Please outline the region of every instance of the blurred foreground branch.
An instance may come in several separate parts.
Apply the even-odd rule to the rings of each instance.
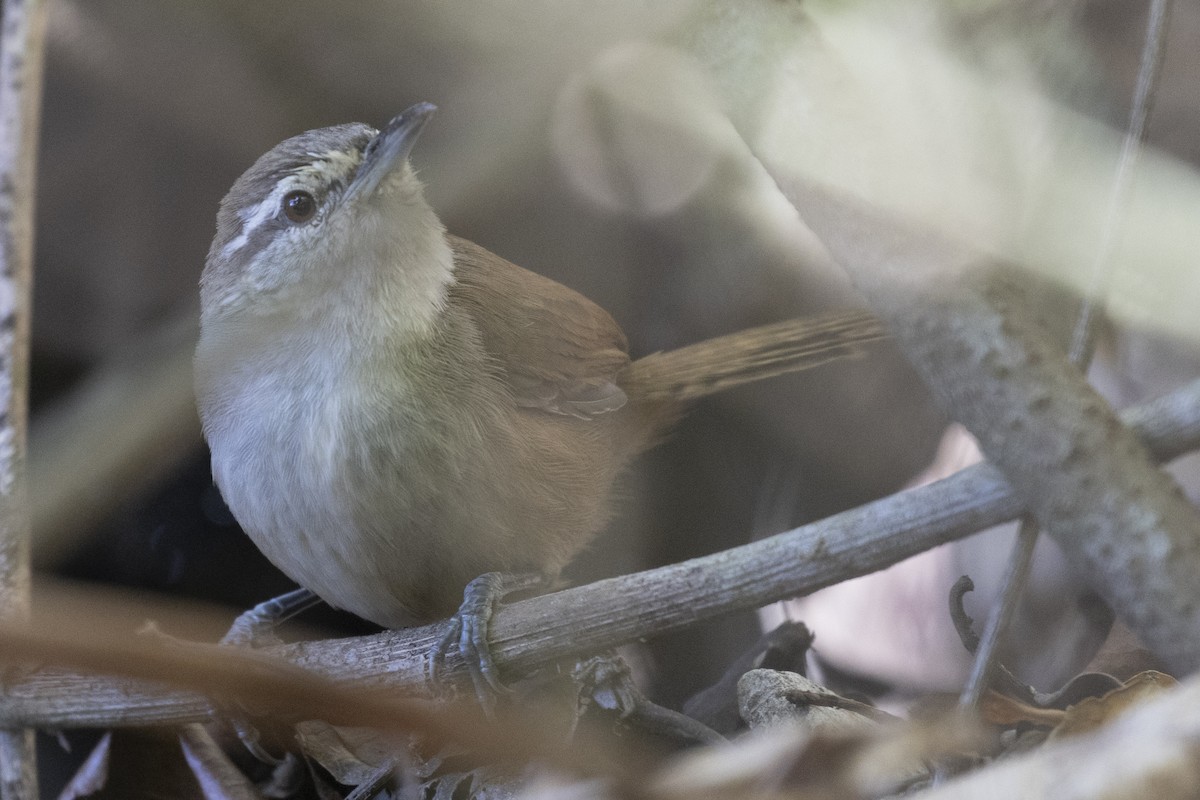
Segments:
[[[91,672],[119,674],[162,686],[165,682],[285,720],[321,719],[332,724],[362,726],[394,734],[419,733],[432,748],[455,742],[493,761],[543,759],[576,773],[621,777],[641,759],[628,752],[616,758],[611,747],[601,746],[582,729],[583,742],[568,742],[560,731],[550,730],[537,720],[510,709],[499,717],[499,728],[487,725],[482,710],[473,704],[433,704],[403,699],[387,689],[333,680],[267,654],[243,648],[191,644],[152,636],[119,636],[106,621],[77,608],[70,618],[62,618],[54,633],[46,633],[43,626],[0,626],[0,643],[6,656],[28,661],[73,665]],[[194,707],[186,719],[193,722],[209,715]],[[138,688],[130,680],[117,684],[125,691],[137,694]],[[195,745],[198,737],[188,736],[190,744]]]
[[[718,615],[809,592],[886,567],[925,550],[1018,516],[1021,503],[998,470],[982,463],[934,484],[903,492],[801,528],[728,551],[653,570],[602,581],[501,607],[493,620],[492,644],[497,663],[509,675],[691,625]],[[198,721],[207,717],[209,705],[203,694],[151,684],[44,669],[8,686],[0,699],[0,722],[52,727],[145,725]],[[262,651],[337,682],[350,681],[427,697],[426,657],[431,645],[445,634],[446,622],[359,638],[295,643]],[[1168,460],[1200,446],[1200,380],[1122,415],[1159,459]],[[16,641],[0,636],[0,650],[9,660],[23,660]],[[107,661],[102,670],[128,675],[134,668],[127,659]],[[464,665],[452,651],[447,675],[466,680]],[[169,671],[160,680],[177,680]]]

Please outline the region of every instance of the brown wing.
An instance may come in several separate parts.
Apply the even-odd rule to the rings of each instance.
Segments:
[[[623,407],[628,398],[616,384],[616,375],[630,363],[627,341],[619,326],[603,309],[567,287],[515,265],[466,240],[448,236],[455,258],[456,281],[450,293],[469,310],[481,332],[485,348],[504,370],[516,402],[521,406],[587,419]]]

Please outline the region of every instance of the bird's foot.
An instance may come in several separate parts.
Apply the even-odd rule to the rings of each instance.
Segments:
[[[221,641],[221,645],[254,648],[280,642],[274,630],[283,622],[322,602],[312,591],[301,588],[260,603],[237,617]],[[263,745],[260,731],[247,719],[247,710],[240,706],[234,709],[221,709],[222,714],[241,742],[253,756],[264,763],[278,766],[284,762],[286,754],[282,757],[273,754]]]
[[[275,634],[276,627],[285,621],[320,603],[320,599],[311,590],[300,588],[260,603],[237,617],[221,641],[223,645],[255,648],[268,644],[278,643],[278,638]]]
[[[502,682],[489,645],[490,622],[497,605],[503,598],[512,593],[536,588],[546,583],[546,577],[536,573],[511,573],[489,572],[474,579],[465,588],[463,602],[458,611],[451,619],[448,631],[429,652],[429,671],[431,682],[439,684],[447,655],[455,647],[469,670],[478,701],[486,713],[491,713],[497,696],[507,693],[509,689]]]

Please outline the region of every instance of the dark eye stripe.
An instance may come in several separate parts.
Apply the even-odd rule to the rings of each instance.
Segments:
[[[222,201],[218,216],[218,234],[209,250],[212,259],[233,259],[239,262],[257,257],[259,253],[280,230],[289,226],[277,200],[268,217],[254,221],[252,230],[248,230],[244,214],[273,195],[285,179],[294,181],[289,189],[308,190],[322,208],[328,200],[334,204],[347,187],[355,170],[348,162],[360,160],[362,151],[378,131],[360,122],[306,132],[285,141],[263,155],[236,181]],[[345,174],[339,174],[340,159],[330,159],[329,153],[346,153]],[[313,169],[317,162],[333,162],[326,170]]]
[[[266,248],[281,231],[292,226],[280,217],[276,216],[261,225],[249,235],[248,240],[239,250],[239,258],[244,259],[246,264],[252,262],[262,250]]]

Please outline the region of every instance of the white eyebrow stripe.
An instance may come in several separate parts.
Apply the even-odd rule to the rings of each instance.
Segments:
[[[292,181],[284,181],[266,198],[255,206],[239,211],[238,215],[242,221],[242,231],[222,249],[222,257],[228,257],[235,253],[247,244],[252,234],[267,221],[274,217],[282,192],[291,185]]]
[[[314,161],[281,180],[267,197],[257,205],[237,212],[243,224],[240,233],[222,248],[222,257],[227,258],[245,247],[256,230],[275,216],[283,195],[302,183],[300,178],[316,176],[319,183],[328,183],[334,180],[346,180],[361,163],[361,154],[351,154],[337,149],[310,154]]]

